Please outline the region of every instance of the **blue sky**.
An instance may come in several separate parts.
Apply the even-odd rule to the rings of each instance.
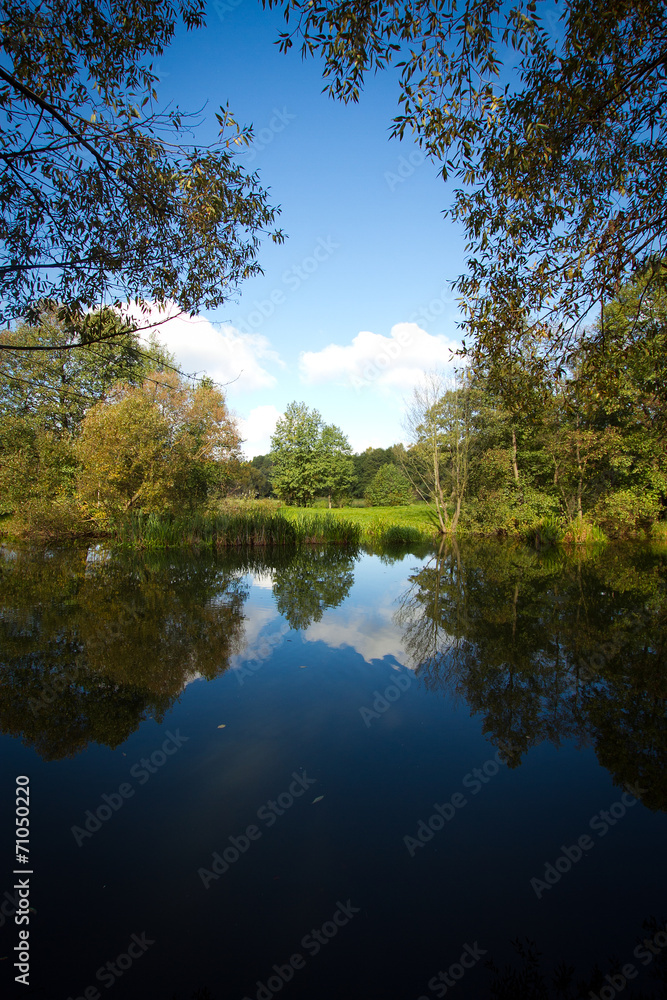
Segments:
[[[240,155],[283,209],[278,224],[289,237],[281,247],[266,241],[258,255],[265,275],[247,281],[226,307],[185,320],[173,320],[162,326],[160,334],[186,372],[206,371],[219,381],[237,380],[227,388],[228,402],[240,420],[248,456],[267,451],[275,420],[291,400],[302,400],[345,431],[355,451],[407,439],[401,422],[405,403],[422,370],[446,366],[459,343],[458,308],[448,283],[464,268],[463,241],[458,227],[441,215],[452,197],[433,163],[426,160],[412,141],[389,140],[390,123],[397,110],[398,83],[393,71],[370,78],[358,105],[340,105],[324,95],[319,62],[302,60],[297,46],[285,56],[274,43],[285,22],[279,12],[265,12],[255,0],[222,0],[209,6],[208,27],[192,32],[179,31],[175,42],[156,63],[160,104],[176,103],[185,111],[201,111],[203,120],[195,135],[198,145],[216,140],[218,128],[214,113],[227,102],[239,123],[254,125],[255,147]]]

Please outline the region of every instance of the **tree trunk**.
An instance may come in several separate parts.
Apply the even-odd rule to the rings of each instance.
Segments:
[[[448,530],[448,516],[440,482],[439,469],[439,459],[437,443],[434,439],[433,446],[434,487],[436,509],[441,530],[444,535]]]
[[[583,475],[583,471],[580,458],[580,450],[579,441],[577,437],[576,450],[577,467],[579,474],[577,486],[577,514],[580,521],[583,517],[582,508],[582,497]]]
[[[455,510],[450,526],[450,531],[455,534],[460,514],[462,502],[462,496],[459,494],[457,497]]]
[[[511,453],[512,459],[512,468],[515,481],[518,486],[519,483],[519,474],[517,460],[517,445],[515,428],[512,425],[512,449]]]

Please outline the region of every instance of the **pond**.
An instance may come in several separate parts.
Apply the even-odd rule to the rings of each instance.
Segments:
[[[0,683],[2,855],[0,977],[18,995],[54,998],[157,998],[167,1000],[254,1000],[349,997],[421,1000],[434,998],[667,996],[667,944],[665,891],[667,554],[645,546],[613,546],[573,554],[485,542],[444,546],[441,551],[373,553],[336,548],[258,553],[111,553],[102,547],[0,550]],[[29,789],[29,837],[19,834],[23,863],[15,853],[16,778]],[[28,989],[13,983],[28,964]]]

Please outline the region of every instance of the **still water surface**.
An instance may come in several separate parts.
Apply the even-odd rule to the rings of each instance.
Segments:
[[[2,876],[0,971],[3,994],[66,1000],[81,997],[241,1000],[320,998],[515,998],[666,997],[667,909],[665,894],[667,556],[644,547],[613,547],[572,557],[486,542],[431,552],[374,555],[337,549],[274,555],[111,554],[100,548],[4,549],[0,561]],[[14,776],[30,778],[30,988],[13,984]]]

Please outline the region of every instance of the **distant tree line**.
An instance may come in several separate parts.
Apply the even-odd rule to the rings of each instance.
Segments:
[[[455,532],[459,526],[477,532],[537,532],[545,536],[567,532],[577,539],[594,536],[596,528],[609,535],[649,532],[667,514],[667,291],[648,274],[621,288],[614,300],[606,305],[602,318],[580,338],[565,367],[526,331],[517,340],[521,348],[501,365],[469,367],[450,385],[431,375],[415,392],[410,418],[412,445],[408,450],[407,470],[422,498],[432,504],[443,532]]]
[[[348,446],[340,452],[351,460],[351,465],[344,466],[344,475],[332,494],[332,502],[336,504],[353,500],[364,501],[372,505],[394,505],[398,503],[408,504],[416,500],[416,494],[401,471],[405,454],[405,447],[401,442],[386,448],[369,448],[359,453],[351,453]],[[274,452],[257,456],[251,460],[249,481],[259,497],[281,496],[280,488],[272,477],[274,466]],[[387,466],[400,476],[400,501],[395,497],[386,504],[375,499],[378,495],[371,488],[378,474]],[[328,499],[324,485],[314,482],[314,496]],[[378,484],[386,479],[387,475],[386,470],[378,479]],[[347,489],[342,491],[341,487],[346,485]],[[291,404],[300,406],[304,404]]]
[[[429,372],[415,389],[407,420],[410,443],[353,455],[340,429],[322,427],[319,413],[293,403],[279,422],[270,454],[254,460],[265,479],[263,487],[289,503],[312,503],[315,496],[328,496],[336,502],[350,497],[380,506],[408,503],[417,498],[430,505],[442,533],[523,534],[549,540],[565,536],[580,541],[601,535],[648,534],[667,515],[667,289],[650,270],[625,286],[605,305],[600,319],[580,337],[566,364],[526,327],[513,335],[518,348],[501,363],[469,365],[452,378]]]
[[[19,345],[20,349],[4,349],[0,356],[0,515],[12,516],[20,527],[66,533],[88,523],[92,529],[104,527],[113,517],[137,511],[146,513],[185,512],[204,509],[229,490],[236,468],[241,464],[240,435],[220,390],[209,380],[188,381],[177,371],[170,356],[157,343],[143,344],[137,332],[123,323],[113,309],[89,314],[83,322],[67,327],[54,309],[45,307],[36,325],[23,325],[11,332],[0,333],[0,344]],[[89,339],[92,329],[106,333],[104,343]]]
[[[188,380],[176,369],[173,358],[154,340],[146,346],[135,329],[110,308],[88,314],[83,318],[66,320],[58,309],[44,302],[34,322],[0,334],[0,518],[14,530],[64,534],[101,531],[126,515],[215,513],[227,499],[277,497],[286,503],[310,506],[320,496],[332,507],[367,492],[378,469],[389,463],[395,469],[400,448],[371,450],[354,457],[342,431],[302,404],[292,403],[277,426],[272,453],[249,461],[242,456],[240,432],[227,407],[223,392],[208,379]],[[409,502],[414,496],[405,480],[403,497],[385,502]]]
[[[269,454],[244,459],[240,434],[220,388],[207,379],[188,380],[177,371],[170,356],[155,341],[146,346],[114,310],[106,309],[69,324],[51,307],[43,307],[38,323],[0,334],[0,437],[0,514],[27,528],[66,532],[84,523],[98,529],[129,513],[214,513],[228,497],[272,497],[296,506],[363,504],[386,507],[420,501],[430,506],[441,533],[521,534],[548,540],[650,533],[667,514],[667,290],[647,274],[622,288],[562,365],[527,329],[515,338],[521,348],[500,366],[469,365],[449,380],[430,372],[416,388],[406,417],[409,442],[354,454],[343,431],[303,403],[292,402],[277,423]]]

